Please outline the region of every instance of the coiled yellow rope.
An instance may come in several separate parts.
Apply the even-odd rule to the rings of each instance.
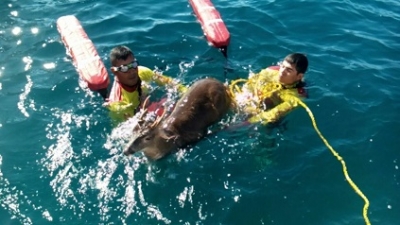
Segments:
[[[312,122],[313,126],[315,130],[326,146],[342,165],[343,173],[347,181],[356,193],[364,200],[363,215],[366,224],[369,225],[371,224],[369,220],[368,215],[369,200],[351,179],[348,173],[346,164],[344,160],[332,147],[324,137],[319,130],[316,123],[315,118],[312,112],[305,103],[303,103],[300,99],[293,96],[293,100],[295,101],[306,110]],[[252,80],[240,79],[237,80],[233,81],[229,87],[230,93],[231,91],[232,96],[235,96],[235,93],[239,93],[243,91],[240,88],[236,83],[243,82],[251,84],[256,84],[256,88],[253,89],[254,96],[260,100],[271,96],[274,92],[279,91],[283,87],[279,84],[271,82],[270,83],[262,84],[254,79]],[[258,91],[261,90],[261,92]]]
[[[230,85],[229,84],[229,89],[232,95],[233,97],[237,91],[237,93],[238,93],[242,92],[240,88],[237,84],[238,83],[243,82],[247,82],[247,80],[245,79],[239,79],[232,81]]]
[[[246,83],[247,86],[248,84],[248,91],[250,91],[255,98],[250,101],[254,101],[256,105],[259,105],[262,100],[269,98],[275,93],[283,88],[281,84],[277,82],[266,82],[259,77],[261,76],[255,76],[251,78],[247,80],[248,79],[239,79],[232,81],[230,85],[229,86],[229,90],[231,94],[232,97],[233,95],[233,100],[236,100],[235,96],[237,93],[241,93],[243,92],[241,88],[239,87],[238,83]],[[261,111],[260,107],[252,108],[253,114],[255,110],[255,112],[260,113]]]

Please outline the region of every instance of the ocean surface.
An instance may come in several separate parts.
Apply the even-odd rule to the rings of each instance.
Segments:
[[[368,200],[366,215],[371,224],[388,225],[400,224],[400,75],[400,2],[396,0],[291,1],[287,0],[213,0],[214,5],[219,11],[231,35],[227,62],[219,50],[209,45],[188,1],[35,0],[2,0],[0,10],[0,225],[41,224],[222,224],[226,225],[259,224],[289,225],[294,224],[319,225],[367,224],[362,210]],[[240,126],[214,133],[201,141],[158,162],[150,162],[140,153],[127,158],[121,152],[131,135],[131,125],[127,122],[116,125],[111,121],[99,95],[84,88],[60,38],[56,25],[57,18],[70,14],[78,17],[108,69],[110,65],[108,53],[116,45],[126,45],[134,51],[141,64],[153,69],[158,69],[188,85],[203,77],[214,77],[222,81],[248,77],[251,73],[276,64],[289,53],[300,52],[307,54],[310,64],[306,77],[309,95],[305,102],[311,111],[322,135],[344,161],[348,174],[365,198],[361,197],[347,181],[341,163],[328,148],[314,129],[310,115],[301,107],[289,114],[279,126]],[[231,114],[224,121],[234,121],[236,117]]]

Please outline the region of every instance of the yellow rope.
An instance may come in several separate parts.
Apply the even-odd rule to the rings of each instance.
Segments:
[[[365,203],[363,209],[363,216],[366,224],[369,225],[371,224],[368,218],[368,214],[369,200],[362,192],[352,180],[349,175],[347,169],[346,164],[343,158],[337,153],[323,136],[319,130],[316,123],[315,118],[312,112],[305,103],[303,103],[299,98],[294,97],[293,99],[306,110],[312,122],[313,126],[315,130],[326,146],[342,165],[343,172],[345,177],[347,181],[357,194],[363,199]],[[282,89],[282,87],[279,83],[271,82],[265,83],[258,79],[252,79],[247,80],[245,79],[239,79],[234,81],[230,84],[229,89],[233,97],[237,93],[243,92],[240,88],[237,83],[243,82],[254,86],[253,93],[259,100],[264,99],[271,96],[273,93]],[[262,90],[259,92],[257,91]]]
[[[258,104],[264,99],[270,98],[274,93],[282,89],[282,85],[280,83],[276,82],[267,82],[263,81],[261,77],[258,75],[256,75],[251,78],[247,79],[239,79],[232,81],[230,85],[229,86],[229,90],[233,99],[237,99],[235,97],[237,93],[241,93],[243,92],[241,88],[239,87],[238,83],[244,83],[248,84],[249,87],[252,87],[251,91],[256,100],[255,103]],[[260,113],[260,107],[255,107],[254,110],[258,113]]]
[[[368,213],[369,201],[368,199],[357,186],[352,180],[349,175],[347,169],[345,162],[341,156],[335,151],[323,136],[319,130],[316,124],[316,122],[312,112],[300,99],[297,99],[298,104],[302,106],[306,110],[309,115],[312,122],[314,128],[324,143],[327,147],[337,159],[341,162],[343,170],[344,175],[346,179],[350,185],[359,196],[363,199],[365,203],[363,209],[363,216],[366,224],[369,225],[371,224],[368,218]]]
[[[237,83],[242,82],[247,82],[247,80],[245,79],[239,79],[232,81],[230,85],[229,84],[229,89],[231,93],[234,97],[235,93],[236,92],[232,89],[235,89],[237,93],[238,92],[242,92],[237,84]]]

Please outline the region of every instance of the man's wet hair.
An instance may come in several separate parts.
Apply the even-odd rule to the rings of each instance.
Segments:
[[[118,60],[125,60],[130,56],[134,57],[134,55],[131,49],[126,46],[122,45],[115,47],[111,50],[110,55],[110,60],[112,65],[115,65],[115,62]],[[142,94],[142,89],[141,85],[142,81],[140,77],[139,78],[137,85],[139,97],[139,101],[140,101]]]
[[[308,65],[308,60],[306,56],[304,54],[300,53],[293,53],[288,55],[287,55],[284,60],[291,64],[294,64],[298,73],[304,73],[307,71]]]
[[[131,49],[126,46],[121,45],[113,48],[110,53],[110,60],[113,65],[118,60],[126,60],[129,56],[133,56],[134,58],[134,55]]]

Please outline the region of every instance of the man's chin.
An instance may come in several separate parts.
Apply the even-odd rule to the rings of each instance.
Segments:
[[[138,81],[137,83],[137,80],[130,80],[129,82],[129,86],[133,86],[132,87],[136,85],[137,85]]]

